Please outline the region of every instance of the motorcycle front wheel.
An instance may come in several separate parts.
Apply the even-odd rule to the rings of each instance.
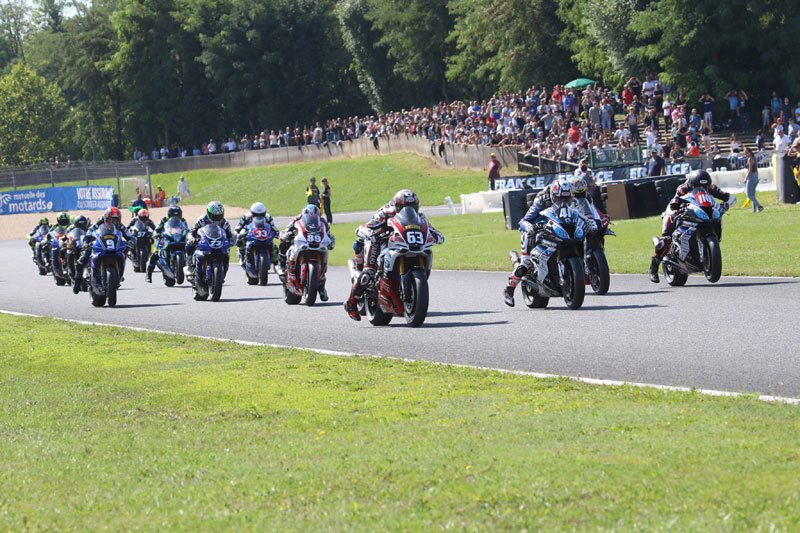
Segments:
[[[303,303],[308,306],[312,306],[315,304],[318,292],[319,272],[320,265],[317,263],[308,263],[306,273],[306,283],[304,288]]]
[[[175,282],[180,285],[184,283],[184,278],[185,256],[182,254],[176,254],[173,259],[173,270],[175,277]]]
[[[119,283],[119,276],[115,266],[108,266],[104,272],[104,282],[106,290],[106,296],[107,302],[110,307],[116,306],[117,300],[117,290]]]
[[[137,257],[138,265],[138,271],[143,273],[146,272],[148,256],[149,256],[149,250],[145,250],[145,247],[140,247],[138,251]]]
[[[223,266],[220,261],[215,261],[212,267],[212,279],[209,287],[211,300],[215,302],[219,301],[222,293],[222,288],[224,280],[224,271]]]
[[[714,235],[708,235],[704,240],[703,268],[706,279],[713,284],[720,280],[722,267],[722,256],[718,238]]]
[[[568,308],[572,310],[577,310],[582,306],[585,296],[584,272],[583,263],[576,257],[570,257],[566,262],[564,272],[564,283],[562,287],[563,298]]]
[[[413,327],[418,327],[423,324],[427,315],[429,300],[429,289],[426,274],[421,270],[414,270],[408,275],[412,278],[409,281],[408,287],[411,291],[411,295],[404,300],[404,315],[407,324]]]
[[[597,295],[604,295],[608,292],[610,284],[610,279],[609,268],[603,248],[599,248],[592,251],[588,261],[592,261],[592,267],[589,276],[592,289]]]
[[[266,254],[264,253],[259,254],[258,279],[257,281],[259,285],[264,286],[268,285],[269,273],[269,261]]]

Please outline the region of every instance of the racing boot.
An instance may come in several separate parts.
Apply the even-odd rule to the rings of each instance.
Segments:
[[[660,279],[659,278],[658,269],[661,262],[661,258],[657,256],[652,256],[649,272],[650,281],[654,283],[659,283]]]
[[[350,297],[348,299],[344,304],[345,310],[350,318],[356,321],[361,321],[361,316],[358,310],[355,292],[351,291]]]
[[[155,266],[152,262],[150,262],[147,267],[146,276],[146,282],[148,283],[152,283],[152,276]]]
[[[75,295],[79,294],[82,285],[83,275],[83,271],[84,267],[78,262],[76,263],[75,278],[75,282],[73,283],[72,290]]]
[[[330,299],[326,289],[326,277],[320,280],[318,288],[318,293],[319,297],[322,302],[326,302]]]

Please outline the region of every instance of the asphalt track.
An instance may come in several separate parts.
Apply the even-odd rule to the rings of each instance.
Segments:
[[[194,302],[189,286],[166,288],[157,271],[151,286],[128,266],[116,309],[92,307],[87,294],[73,295],[69,288],[55,286],[52,277],[39,277],[24,241],[0,241],[0,310],[157,329],[199,335],[337,351],[404,357],[448,363],[614,380],[800,398],[800,278],[723,278],[718,284],[708,284],[703,277],[692,276],[685,288],[652,285],[644,275],[612,275],[610,294],[602,297],[588,293],[583,309],[569,312],[560,300],[552,299],[550,309],[530,310],[519,301],[515,309],[506,308],[500,296],[506,277],[504,273],[435,271],[431,277],[431,303],[427,321],[421,329],[410,329],[397,317],[389,327],[376,328],[364,321],[357,323],[347,318],[341,304],[350,288],[346,268],[332,268],[329,273],[330,302],[310,307],[285,305],[276,276],[267,287],[248,286],[238,265],[232,266],[220,302]]]

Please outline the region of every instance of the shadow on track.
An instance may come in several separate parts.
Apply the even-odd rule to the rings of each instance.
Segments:
[[[656,294],[666,292],[667,288],[659,290],[643,291],[626,291],[616,292],[610,291],[605,295],[601,297],[610,296],[630,296],[652,294]],[[593,293],[587,290],[586,296],[598,296]]]
[[[474,327],[497,325],[503,325],[508,324],[508,321],[488,321],[486,322],[454,322],[432,323],[424,323],[421,327],[422,329],[437,328],[451,328]],[[408,327],[403,323],[398,323],[396,324],[391,324],[390,327]]]
[[[172,302],[174,303],[154,303],[132,304],[117,304],[114,308],[146,308],[155,307],[170,306],[185,305],[182,303],[178,303]]]
[[[582,310],[632,310],[650,308],[654,308],[667,307],[662,305],[652,304],[644,304],[642,305],[620,305],[598,306],[583,306],[579,309]]]
[[[332,307],[337,306],[342,307],[344,303],[343,301],[335,301],[321,302],[317,301],[312,307]]]
[[[687,285],[682,288],[702,288],[719,286],[722,287],[748,287],[759,286],[782,285],[787,284],[792,285],[796,285],[800,283],[800,280],[778,280],[772,281],[764,280],[766,281],[742,282],[733,282],[729,283],[723,282],[714,284],[706,283],[705,284]]]
[[[274,300],[283,299],[279,297],[257,297],[235,298],[226,298],[222,297],[218,302],[211,302],[214,303],[243,302],[256,301]]]
[[[498,311],[443,311],[437,312],[428,312],[427,316],[431,317],[452,316],[467,316],[471,315],[492,314],[496,314]]]

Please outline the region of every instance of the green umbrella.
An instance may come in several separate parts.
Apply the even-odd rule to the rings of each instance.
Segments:
[[[567,88],[581,89],[591,84],[597,83],[595,81],[585,78],[580,78],[573,80],[565,85],[564,87]]]

